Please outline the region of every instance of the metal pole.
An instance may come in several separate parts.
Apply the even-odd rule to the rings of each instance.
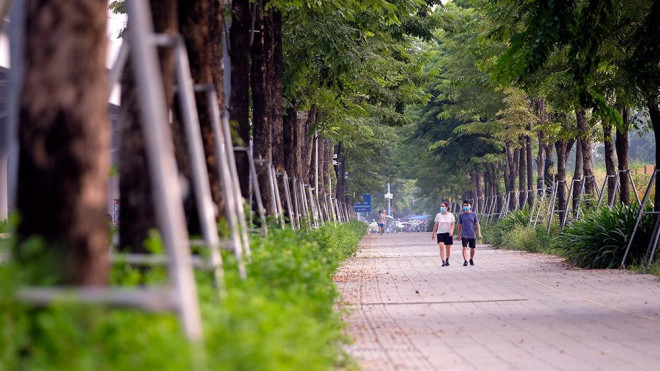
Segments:
[[[558,181],[553,184],[552,190],[552,194],[550,204],[550,210],[547,227],[547,231],[548,235],[550,233],[551,225],[555,210],[555,202],[560,183],[566,184],[565,183],[565,181]],[[563,193],[563,188],[562,191]]]
[[[228,152],[234,149],[227,148],[223,133],[220,127],[220,114],[215,89],[211,84],[206,85],[198,86],[198,90],[205,93],[210,110],[212,127],[215,141],[215,146],[214,146],[218,170],[223,186],[221,187],[225,201],[225,215],[231,231],[231,238],[235,253],[239,266],[239,272],[242,278],[246,277],[245,265],[243,259],[243,254],[244,248],[240,234],[240,226],[238,222],[237,211],[235,208],[236,204],[234,197],[236,196],[229,186],[232,182],[228,159]]]
[[[170,277],[174,292],[178,300],[178,307],[185,334],[192,341],[202,341],[203,335],[196,285],[193,274],[188,242],[188,238],[181,200],[181,193],[175,161],[173,144],[168,130],[166,104],[156,49],[148,36],[153,34],[150,11],[144,0],[131,0],[127,2],[131,24],[128,28],[128,37],[133,49],[131,57],[136,77],[138,91],[144,102],[144,106],[141,111],[143,132],[146,138],[145,145],[150,165],[152,185],[155,196],[155,206],[157,220],[170,261]]]
[[[318,150],[319,152],[319,146],[318,142],[319,138],[318,135],[318,131],[315,131],[314,143],[315,147],[315,181],[314,192],[317,198],[318,198],[319,192],[319,155]]]
[[[23,88],[24,66],[24,38],[26,11],[26,1],[14,1],[10,10],[10,17],[11,21],[8,28],[10,49],[10,63],[9,86],[7,137],[9,141],[8,145],[9,149],[7,171],[7,207],[8,211],[15,209],[18,178],[19,156],[19,151],[20,145],[18,137],[21,97]]]
[[[635,235],[644,212],[644,208],[648,199],[652,187],[655,181],[657,174],[657,168],[653,174],[650,180],[644,196],[640,204],[639,205],[639,209],[637,214],[636,221],[635,225],[627,246],[623,257],[620,266],[621,268],[625,268],[625,261],[629,252],[631,246]]]
[[[388,198],[388,206],[387,215],[391,216],[391,198]],[[391,193],[390,190],[390,183],[387,183],[387,190],[388,188],[387,194],[389,195]]]
[[[249,148],[247,152],[249,167],[251,182],[254,193],[260,218],[261,218],[264,231],[264,233],[268,234],[268,229],[266,215],[266,210],[264,206],[259,183],[257,175],[255,161],[253,155],[253,149],[252,151],[253,143],[250,139]]]

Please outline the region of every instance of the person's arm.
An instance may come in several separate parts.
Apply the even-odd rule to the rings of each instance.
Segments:
[[[456,222],[452,222],[451,224],[450,231],[450,236],[453,236],[454,235],[455,223]]]
[[[462,220],[460,216],[459,215],[458,222],[458,228],[457,239],[460,240],[461,238],[462,224]]]
[[[434,240],[438,226],[438,222],[436,221],[434,224],[433,230],[432,234],[431,239]]]
[[[479,239],[483,239],[483,236],[482,236],[479,222],[478,221],[474,224],[476,224],[477,234],[479,238]]]

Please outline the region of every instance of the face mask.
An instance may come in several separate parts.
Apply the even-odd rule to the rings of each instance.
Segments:
[[[464,206],[463,209],[465,212],[470,211],[471,207],[469,206]]]
[[[445,207],[441,207],[440,210],[442,212],[446,212],[447,210],[447,208]]]

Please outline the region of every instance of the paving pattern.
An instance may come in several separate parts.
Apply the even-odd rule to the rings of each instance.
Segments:
[[[497,250],[478,245],[474,266],[463,267],[460,246],[454,246],[449,267],[442,267],[435,243],[431,241],[429,232],[365,236],[356,256],[348,260],[336,275],[335,280],[343,295],[342,306],[347,312],[348,332],[356,342],[347,349],[366,370],[660,370],[660,280],[652,275],[639,275],[617,270],[581,270],[568,267],[557,257],[522,252]]]

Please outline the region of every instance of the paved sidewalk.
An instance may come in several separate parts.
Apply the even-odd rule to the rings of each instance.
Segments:
[[[435,243],[430,240],[430,233],[404,233],[384,235],[368,235],[362,242],[357,255],[346,262],[334,278],[342,292],[349,332],[356,341],[348,349],[367,370],[660,370],[660,281],[654,276],[633,274],[616,270],[577,270],[566,266],[556,257],[478,247],[474,266],[462,267],[461,246],[454,246],[449,267],[441,267]]]

